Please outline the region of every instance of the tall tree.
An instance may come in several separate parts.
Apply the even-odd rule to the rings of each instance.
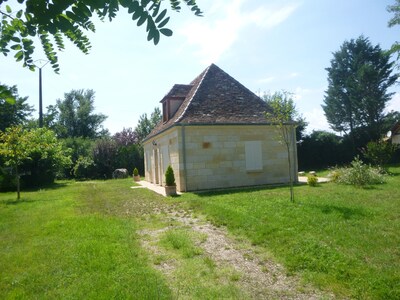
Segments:
[[[328,74],[328,88],[325,95],[323,108],[328,121],[332,129],[338,132],[343,132],[351,136],[355,148],[354,131],[357,127],[363,127],[368,134],[370,139],[378,139],[381,133],[381,128],[384,116],[384,109],[393,94],[387,90],[396,82],[398,75],[393,73],[393,67],[394,63],[390,61],[390,54],[382,50],[379,45],[373,47],[368,38],[361,36],[357,39],[344,42],[339,51],[333,53],[334,58],[331,61],[331,67],[327,68]]]
[[[5,131],[5,129],[14,125],[20,124],[26,121],[33,111],[33,107],[26,103],[28,97],[18,97],[18,90],[16,86],[8,87],[3,85],[9,92],[11,94],[4,93],[0,93],[0,131]],[[10,98],[15,99],[15,102],[8,100]]]
[[[35,50],[33,37],[38,36],[43,49],[55,72],[59,71],[57,50],[61,51],[65,49],[63,38],[66,38],[74,43],[83,53],[87,54],[91,47],[89,40],[83,32],[88,31],[95,32],[95,27],[92,20],[95,14],[102,20],[107,18],[111,21],[116,17],[119,9],[125,10],[131,15],[137,26],[146,25],[147,39],[155,44],[159,43],[160,35],[171,36],[173,31],[165,27],[170,19],[167,15],[167,9],[161,9],[162,0],[105,0],[101,1],[85,0],[42,1],[32,0],[23,0],[13,1],[12,6],[6,4],[8,0],[0,0],[0,14],[2,18],[0,25],[0,52],[6,55],[13,50],[16,61],[23,61],[24,65],[33,70],[35,68],[32,56]],[[170,0],[170,7],[175,11],[180,11],[182,2],[188,6],[197,16],[201,16],[202,12],[196,4],[196,0]]]
[[[395,0],[395,4],[391,5],[390,4],[387,8],[388,12],[390,12],[394,14],[394,16],[389,20],[388,25],[390,27],[392,27],[396,25],[400,25],[400,0]],[[393,53],[397,53],[399,59],[400,55],[400,44],[397,40],[392,46],[390,51]]]
[[[64,100],[58,99],[56,105],[48,108],[49,113],[45,116],[45,120],[49,126],[51,128],[57,133],[58,137],[63,138],[72,137],[95,138],[104,135],[104,131],[102,124],[107,117],[102,114],[94,114],[94,98],[95,94],[93,90],[73,90],[70,92],[64,94]]]
[[[298,114],[291,93],[284,91],[280,91],[273,94],[266,94],[263,98],[271,109],[271,111],[266,113],[266,118],[276,126],[278,135],[278,140],[285,148],[287,155],[289,180],[290,186],[290,198],[291,202],[294,202],[294,177],[293,171],[295,158],[293,149],[295,149],[296,145],[295,130],[296,124],[295,120],[298,116]]]
[[[150,133],[162,119],[161,111],[157,106],[151,114],[149,119],[146,113],[140,116],[140,118],[136,127],[135,128],[135,133],[137,137],[139,142],[143,141],[147,135],[151,134]]]
[[[127,146],[138,143],[138,139],[135,133],[132,129],[133,128],[123,128],[123,130],[114,134],[113,138],[119,146]]]

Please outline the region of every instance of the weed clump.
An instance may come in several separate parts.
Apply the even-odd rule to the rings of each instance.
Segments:
[[[312,187],[313,187],[317,186],[318,182],[318,180],[317,176],[313,175],[308,175],[307,180],[307,184]]]
[[[345,184],[363,187],[368,185],[381,184],[385,182],[384,177],[379,168],[373,167],[362,162],[363,161],[356,156],[349,167],[334,169],[330,175],[331,181],[341,184]]]

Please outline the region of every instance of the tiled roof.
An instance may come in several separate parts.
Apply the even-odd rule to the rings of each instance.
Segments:
[[[267,107],[265,102],[259,97],[214,64],[212,64],[198,76],[188,85],[175,85],[171,90],[161,101],[162,102],[166,100],[170,97],[182,96],[182,93],[187,92],[182,104],[173,116],[166,123],[160,122],[146,139],[151,137],[179,123],[184,124],[268,124],[265,115]]]
[[[175,84],[172,88],[164,97],[160,102],[163,102],[169,98],[186,98],[187,94],[189,93],[193,86],[194,85]]]

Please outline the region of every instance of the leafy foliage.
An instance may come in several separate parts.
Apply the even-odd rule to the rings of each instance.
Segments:
[[[3,159],[6,166],[12,166],[16,177],[18,198],[19,200],[19,180],[21,173],[27,174],[23,178],[26,184],[33,186],[41,185],[53,182],[58,171],[71,163],[68,152],[64,150],[62,144],[58,142],[54,132],[44,128],[25,130],[20,126],[8,128],[5,133],[0,133],[0,155]]]
[[[296,124],[294,120],[298,114],[291,93],[284,91],[276,92],[274,94],[264,95],[264,99],[272,111],[266,113],[266,117],[271,123],[276,125],[279,138],[279,140],[285,147],[287,153],[288,167],[288,172],[290,183],[290,200],[294,203],[293,175],[292,169],[293,167],[293,154],[292,150],[296,147],[295,139],[295,130]]]
[[[342,137],[338,136],[334,133],[325,131],[314,131],[304,137],[301,143],[300,142],[297,149],[299,166],[300,170],[307,169],[324,168],[337,165],[341,165],[349,163],[353,159],[352,150],[352,146],[347,137]]]
[[[139,176],[139,172],[137,168],[135,167],[133,170],[133,175],[135,176]]]
[[[26,121],[33,111],[33,107],[26,103],[28,97],[22,97],[24,98],[18,96],[18,90],[16,86],[9,87],[1,84],[7,92],[0,93],[0,130],[3,131],[7,128],[12,126],[21,124]],[[11,97],[14,101],[13,102],[9,100]]]
[[[90,90],[73,90],[69,93],[65,93],[63,100],[59,99],[58,98],[56,106],[48,106],[48,112],[45,116],[44,120],[48,127],[54,130],[59,138],[80,137],[93,139],[105,135],[106,133],[102,126],[102,124],[107,117],[102,114],[94,114],[94,108],[95,91],[88,89]]]
[[[336,183],[353,185],[359,187],[363,187],[369,185],[380,184],[384,182],[384,176],[381,174],[380,169],[372,167],[368,165],[363,163],[359,157],[355,157],[351,163],[351,167],[341,168],[337,169],[333,171],[335,175],[330,179],[334,179]]]
[[[317,176],[313,175],[308,175],[307,178],[307,184],[312,187],[313,187],[317,186],[318,182],[318,180]]]
[[[93,160],[89,157],[86,157],[80,156],[76,162],[76,163],[73,169],[73,174],[75,178],[75,179],[79,180],[88,179],[92,179],[96,178],[95,164]]]
[[[389,20],[388,25],[390,27],[397,26],[395,25],[400,25],[400,0],[395,0],[395,4],[391,5],[390,4],[387,8],[388,12],[390,12],[394,14],[394,16]],[[397,53],[399,59],[400,55],[400,46],[399,42],[396,41],[392,46],[390,51],[392,52],[390,53]]]
[[[381,133],[385,107],[387,102],[391,99],[392,93],[388,93],[388,89],[395,83],[398,76],[392,74],[394,62],[390,62],[390,54],[382,50],[379,45],[373,47],[368,38],[361,36],[356,40],[345,41],[339,51],[333,53],[334,58],[331,61],[331,67],[327,68],[328,74],[328,89],[325,96],[323,108],[328,121],[332,129],[338,132],[344,132],[353,135],[356,127],[364,127],[369,136],[369,140],[378,139]]]
[[[0,99],[2,99],[6,102],[10,104],[15,104],[16,100],[14,95],[13,94],[13,93],[9,87],[3,84],[0,84]]]
[[[162,119],[161,111],[157,106],[151,114],[150,118],[148,118],[146,113],[141,116],[136,127],[135,128],[135,133],[140,144],[144,140],[156,126]]]
[[[108,179],[112,177],[112,173],[116,167],[116,157],[118,152],[118,148],[116,142],[109,138],[104,138],[96,141],[93,147],[92,152],[92,158],[95,165],[96,173],[96,178]]]
[[[169,165],[166,170],[165,174],[165,178],[166,186],[174,186],[176,185],[175,180],[174,172],[171,166]]]
[[[0,52],[6,55],[13,51],[16,61],[23,61],[23,66],[34,71],[35,67],[32,57],[35,50],[33,37],[38,36],[45,54],[55,72],[59,72],[59,68],[57,51],[65,50],[64,39],[70,40],[79,49],[87,55],[91,47],[90,41],[85,34],[86,31],[95,32],[93,18],[95,14],[102,20],[108,18],[110,22],[117,16],[117,12],[121,9],[125,10],[131,15],[137,26],[145,26],[147,34],[147,39],[157,45],[160,39],[160,35],[171,36],[173,32],[166,27],[170,18],[167,14],[167,9],[161,9],[162,0],[106,0],[102,1],[84,0],[45,1],[27,0],[18,0],[19,6],[13,8],[5,4],[8,0],[2,0],[0,4],[1,21],[0,26]],[[170,0],[171,10],[181,11],[180,2],[185,3],[197,16],[201,16],[202,12],[196,4],[196,0]]]
[[[370,141],[367,145],[362,151],[366,159],[373,165],[383,169],[387,163],[389,163],[398,148],[397,145],[387,142],[383,141]]]
[[[113,138],[119,146],[128,146],[134,144],[138,142],[138,139],[135,133],[132,129],[133,128],[123,128],[123,130],[114,134]]]

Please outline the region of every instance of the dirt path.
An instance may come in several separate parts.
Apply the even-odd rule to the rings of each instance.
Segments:
[[[151,230],[145,230],[141,232],[142,235],[151,236],[153,242],[143,239],[143,246],[148,250],[154,253],[159,252],[154,242],[162,232],[179,227],[184,227],[206,236],[205,240],[199,245],[204,251],[205,255],[211,258],[219,268],[227,267],[232,267],[241,275],[236,283],[245,293],[251,299],[334,299],[333,295],[328,294],[324,294],[311,288],[299,284],[299,279],[293,276],[287,276],[283,267],[262,255],[255,247],[236,240],[230,237],[226,229],[212,225],[208,222],[192,217],[191,212],[180,210],[163,212],[170,221],[171,225],[166,228]],[[175,265],[165,262],[158,266],[159,270],[166,276],[172,276]]]

